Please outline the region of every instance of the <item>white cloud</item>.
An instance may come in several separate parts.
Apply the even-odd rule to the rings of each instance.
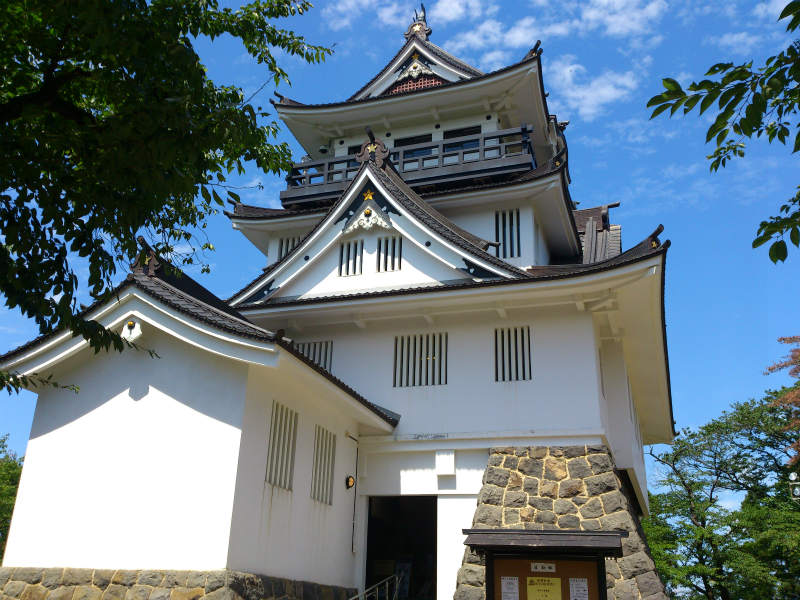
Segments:
[[[496,12],[497,7],[491,3],[480,0],[438,0],[431,8],[427,17],[428,23],[447,23],[460,20],[466,18],[473,20],[484,16],[489,12]]]
[[[411,23],[414,12],[413,3],[406,1],[401,1],[349,0],[338,0],[325,6],[322,10],[322,15],[330,28],[334,30],[339,30],[351,27],[355,19],[359,18],[365,11],[373,12],[377,17],[377,22],[384,26],[399,27],[404,27]]]
[[[735,54],[746,55],[759,45],[761,41],[761,37],[747,32],[731,32],[719,36],[706,38],[705,42],[719,46],[722,49]]]
[[[648,2],[642,2],[638,0],[591,0],[582,6],[580,14],[580,25],[586,30],[601,29],[608,35],[622,37],[645,34],[651,30],[652,24],[656,22],[667,9],[667,4],[665,0],[655,0]]]
[[[753,10],[753,14],[757,17],[777,20],[781,12],[787,3],[787,0],[769,0],[766,2],[761,2],[756,5]]]
[[[553,100],[554,105],[562,104],[567,113],[573,111],[586,121],[591,121],[604,112],[606,106],[617,101],[626,99],[639,85],[636,76],[632,71],[618,72],[607,70],[594,77],[587,77],[587,70],[569,54],[554,60],[549,67],[550,79],[554,89]]]
[[[354,19],[360,15],[360,13],[372,4],[372,0],[339,0],[329,4],[322,9],[322,15],[331,29],[338,30],[349,27]]]

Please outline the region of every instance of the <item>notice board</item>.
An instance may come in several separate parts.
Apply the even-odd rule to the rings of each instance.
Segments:
[[[601,598],[599,575],[600,571],[597,559],[576,559],[518,558],[493,557],[494,600],[603,600],[605,593]]]

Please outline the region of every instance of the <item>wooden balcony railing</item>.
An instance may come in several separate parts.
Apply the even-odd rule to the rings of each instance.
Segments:
[[[528,170],[536,166],[529,135],[530,131],[525,125],[520,128],[503,130],[475,135],[417,144],[392,149],[391,160],[406,183],[412,186],[434,184]],[[360,167],[353,154],[319,161],[295,163],[287,178],[287,189],[279,194],[282,202],[286,206],[309,202],[317,203],[337,198]]]

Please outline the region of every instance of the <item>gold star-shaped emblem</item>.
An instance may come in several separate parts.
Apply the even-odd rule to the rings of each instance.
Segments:
[[[419,53],[415,52],[414,52],[412,56],[412,57],[414,60],[418,60],[420,56]]]
[[[377,144],[373,143],[371,143],[366,148],[369,153],[373,153],[375,152],[377,148]]]
[[[363,197],[364,200],[373,200],[373,192],[372,190],[368,190],[364,192]]]
[[[418,23],[414,25],[412,29],[415,32],[420,31],[422,28],[421,24]]]

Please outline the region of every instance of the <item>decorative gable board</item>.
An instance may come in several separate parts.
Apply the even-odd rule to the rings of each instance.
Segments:
[[[490,263],[481,264],[480,260],[427,227],[395,200],[371,171],[376,166],[364,167],[340,200],[319,225],[299,246],[260,283],[232,301],[234,306],[244,303],[256,304],[272,298],[302,297],[396,287],[432,284],[466,278],[483,279],[510,276],[508,272]],[[403,267],[396,271],[377,272],[377,239],[386,236],[402,236]],[[340,244],[355,240],[364,240],[361,276],[339,276]]]
[[[414,39],[407,46],[383,71],[372,84],[358,94],[354,99],[360,99],[398,92],[402,84],[421,80],[436,81],[436,86],[444,83],[453,82],[473,77],[473,74],[458,69],[437,58],[433,53],[429,51],[421,41]]]

